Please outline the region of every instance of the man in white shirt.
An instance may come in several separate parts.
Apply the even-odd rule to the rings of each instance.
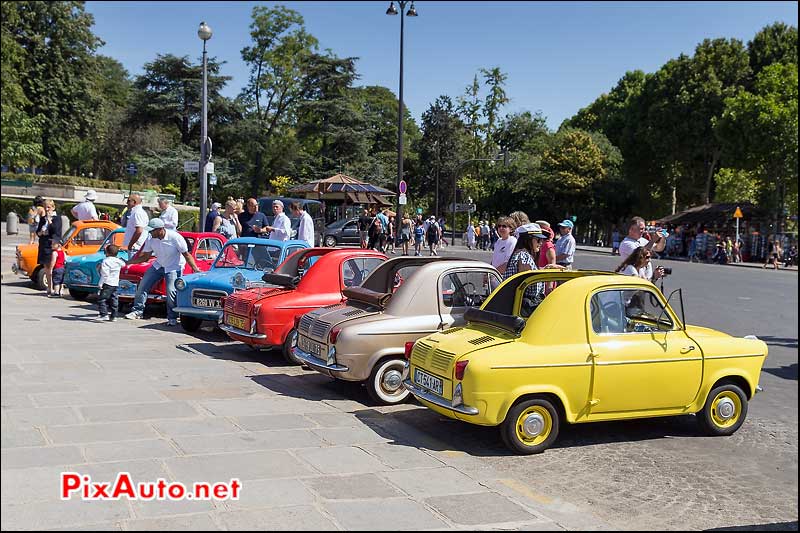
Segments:
[[[666,245],[666,239],[663,235],[657,234],[653,234],[649,240],[643,237],[646,231],[645,219],[637,216],[631,219],[628,228],[628,234],[620,244],[619,249],[620,258],[624,261],[636,248],[641,247],[658,252],[663,251]]]
[[[311,217],[302,207],[300,201],[295,201],[289,206],[294,217],[299,217],[300,220],[298,228],[297,239],[306,241],[310,247],[314,246],[315,239],[314,230],[314,223]]]
[[[166,229],[163,221],[159,218],[154,218],[148,222],[149,238],[142,248],[141,253],[127,262],[128,265],[145,262],[153,255],[157,258],[147,270],[137,288],[132,311],[125,316],[129,319],[142,318],[147,298],[147,293],[155,283],[164,278],[166,287],[168,327],[177,325],[177,316],[174,311],[176,296],[175,282],[180,276],[187,261],[194,272],[200,271],[188,249],[185,239],[176,231]]]
[[[80,221],[85,220],[99,220],[96,208],[93,203],[97,198],[97,194],[95,190],[89,189],[85,195],[85,200],[76,205],[72,208],[71,212],[75,219]]]
[[[282,201],[275,199],[272,204],[273,212],[275,216],[274,220],[271,226],[266,226],[264,229],[270,232],[269,238],[280,241],[285,241],[291,239],[291,223],[289,218],[284,212],[284,205]]]
[[[571,271],[574,261],[574,256],[576,248],[576,243],[574,237],[570,234],[575,224],[570,220],[567,219],[558,224],[561,236],[555,244],[556,259],[556,263]]]
[[[127,247],[129,257],[132,257],[141,248],[149,234],[145,231],[148,225],[149,217],[141,205],[142,201],[141,195],[134,193],[127,198],[127,204],[129,212],[124,238],[124,242]]]
[[[165,198],[159,198],[158,201],[159,210],[161,211],[159,217],[164,223],[166,229],[176,230],[179,221],[177,209],[172,206],[172,200]]]

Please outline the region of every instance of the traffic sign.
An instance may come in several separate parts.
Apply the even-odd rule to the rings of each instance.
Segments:
[[[407,184],[404,179],[399,182],[399,186],[398,189],[401,196],[405,196],[407,191]],[[404,203],[406,202],[402,202],[400,203]]]
[[[398,198],[398,201],[399,205],[403,205],[407,204],[407,196],[404,194],[400,194]]]
[[[215,170],[214,167],[214,163],[212,162],[208,162],[206,165],[206,173],[209,174],[213,174]]]
[[[127,169],[128,173],[132,175],[134,175],[136,174],[138,170],[136,164],[131,162],[131,163],[128,164]]]
[[[733,218],[739,219],[737,218],[743,218],[743,214],[740,208],[739,209],[738,205],[733,216]]]
[[[209,184],[212,186],[216,186],[217,184],[217,178],[216,174],[211,174],[208,176],[209,180]]]
[[[455,206],[455,212],[476,212],[476,204],[462,203],[456,203]],[[453,204],[450,204],[449,211],[453,212]]]
[[[199,162],[197,161],[184,161],[184,171],[187,172],[199,172]]]

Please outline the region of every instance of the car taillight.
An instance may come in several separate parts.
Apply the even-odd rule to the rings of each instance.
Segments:
[[[335,344],[337,340],[339,334],[341,330],[340,328],[336,328],[332,330],[331,329],[329,336],[329,343],[331,344]]]
[[[415,343],[414,341],[410,341],[405,343],[405,347],[404,356],[406,360],[410,360],[413,349]]]
[[[465,370],[470,360],[464,360],[462,361],[458,361],[455,366],[455,380],[462,380],[464,375]]]

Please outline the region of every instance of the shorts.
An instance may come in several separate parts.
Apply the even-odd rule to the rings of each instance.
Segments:
[[[36,233],[36,232],[38,228],[38,224],[29,224],[29,229],[30,233]]]
[[[53,285],[60,285],[63,283],[65,271],[65,267],[53,268],[52,279]]]

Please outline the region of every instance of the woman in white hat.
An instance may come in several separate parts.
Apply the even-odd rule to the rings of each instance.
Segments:
[[[99,220],[99,218],[95,207],[93,203],[97,198],[96,190],[90,189],[86,192],[84,201],[74,206],[71,211],[76,220]]]

